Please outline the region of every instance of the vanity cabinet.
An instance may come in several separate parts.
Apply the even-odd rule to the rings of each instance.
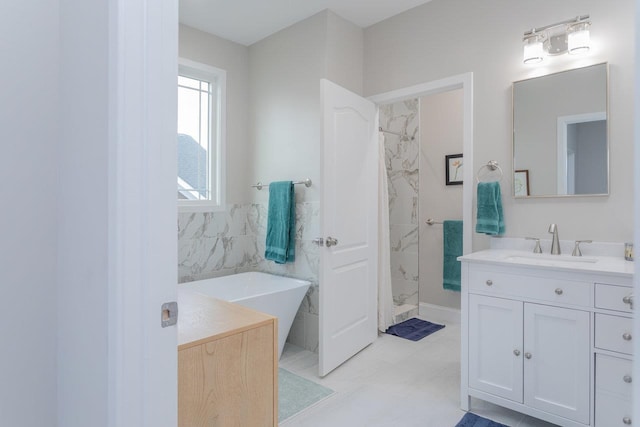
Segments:
[[[580,269],[555,268],[478,260],[473,254],[462,257],[462,408],[469,411],[470,397],[478,398],[563,426],[575,427],[582,426],[608,427],[631,425],[631,335],[632,315],[631,304],[621,302],[628,301],[631,293],[631,274],[615,274],[584,271]]]
[[[632,425],[632,365],[633,343],[632,328],[633,324],[631,315],[632,309],[632,289],[628,287],[615,285],[607,283],[595,283],[595,308],[608,310],[595,314],[595,362],[596,366],[595,391],[595,401],[596,405],[595,422],[595,427],[622,427]]]
[[[590,362],[589,313],[584,311],[527,303],[521,301],[470,294],[469,299],[469,318],[474,319],[469,325],[469,353],[473,355],[469,361],[469,387],[586,424],[589,420],[589,390]]]

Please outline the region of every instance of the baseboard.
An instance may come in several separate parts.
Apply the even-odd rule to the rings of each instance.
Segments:
[[[458,309],[420,302],[419,305],[419,312],[420,316],[426,319],[447,324],[460,324],[461,320],[461,311]]]

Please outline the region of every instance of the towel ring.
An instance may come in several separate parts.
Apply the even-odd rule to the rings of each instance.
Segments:
[[[484,165],[480,167],[476,175],[476,182],[478,183],[482,182],[481,178],[492,176],[496,176],[492,172],[498,171],[499,175],[497,180],[498,182],[502,181],[503,176],[503,172],[497,161],[491,160]],[[482,175],[480,175],[485,168],[488,169],[488,172]]]

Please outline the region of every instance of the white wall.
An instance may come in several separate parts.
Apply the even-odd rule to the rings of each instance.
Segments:
[[[327,78],[355,92],[362,91],[362,30],[329,11],[325,10],[250,46],[250,134],[253,169],[249,171],[253,182],[261,181],[265,183],[281,180],[301,180],[309,177],[316,184],[299,192],[299,199],[306,201],[319,201],[321,143],[320,138],[320,78]],[[267,201],[268,191],[255,192],[253,198],[257,201]]]
[[[342,18],[331,11],[327,11],[327,39],[326,78],[361,96],[363,92],[363,61],[364,49],[363,41],[364,33],[362,29],[354,24]]]
[[[0,198],[3,202],[0,217],[3,226],[0,241],[0,281],[3,291],[2,317],[3,325],[0,329],[0,340],[3,344],[0,369],[0,424],[8,426],[35,427],[56,425],[56,326],[56,260],[57,239],[56,230],[58,215],[56,211],[59,131],[57,112],[59,96],[58,85],[60,59],[59,44],[59,2],[54,0],[35,2],[9,2],[4,5],[0,18],[3,64],[0,68],[1,95],[0,102],[0,128],[2,132],[0,163]]]
[[[188,59],[223,69],[227,72],[227,130],[226,153],[226,173],[227,177],[226,192],[226,203],[231,204],[248,202],[251,198],[250,177],[247,171],[251,155],[249,147],[249,51],[247,47],[215,36],[181,24],[179,30],[179,56]]]
[[[56,149],[60,169],[58,203],[58,343],[58,425],[68,427],[92,426],[107,426],[108,406],[108,343],[107,339],[108,321],[107,291],[108,287],[108,231],[109,197],[108,176],[109,63],[108,24],[109,10],[107,2],[90,2],[76,0],[61,2],[60,16],[61,58],[61,101],[59,109],[61,137]]]
[[[515,2],[508,0],[487,0],[479,3],[462,0],[434,0],[365,29],[365,96],[377,94],[470,71],[474,73],[474,166],[474,172],[489,160],[497,160],[503,167],[507,176],[502,185],[506,224],[506,235],[515,237],[534,236],[545,237],[549,222],[558,223],[562,240],[585,238],[603,241],[627,241],[631,239],[633,227],[633,197],[632,162],[633,102],[632,90],[635,70],[633,50],[634,18],[632,0],[605,2],[594,0]],[[560,199],[513,199],[509,176],[512,170],[511,125],[511,83],[515,81],[560,70],[607,61],[610,65],[610,89],[611,193],[609,197]],[[591,14],[593,50],[587,57],[578,58],[567,55],[553,58],[540,67],[522,65],[522,35],[525,30],[559,21],[584,13]],[[487,236],[474,235],[474,250],[488,246]]]
[[[419,294],[420,302],[454,308],[460,308],[460,293],[443,289],[443,226],[439,224],[429,226],[425,222],[428,217],[437,221],[462,219],[462,185],[445,185],[445,155],[463,153],[463,90],[459,89],[420,98],[420,219],[419,223],[420,231],[420,283]]]
[[[325,77],[327,26],[327,12],[321,12],[250,46],[250,117],[249,121],[252,159],[249,164],[253,166],[248,172],[254,182],[268,183],[272,181],[312,179],[315,185],[298,192],[299,200],[312,201],[319,200],[320,168],[320,79]],[[254,200],[267,201],[268,191],[253,191]]]

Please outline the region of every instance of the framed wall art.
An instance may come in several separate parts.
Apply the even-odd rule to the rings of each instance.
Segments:
[[[530,196],[529,181],[529,172],[527,168],[523,170],[515,170],[514,175],[514,194],[516,197],[521,196]]]
[[[445,155],[446,173],[446,185],[459,185],[463,184],[463,154],[455,154],[451,155]]]

